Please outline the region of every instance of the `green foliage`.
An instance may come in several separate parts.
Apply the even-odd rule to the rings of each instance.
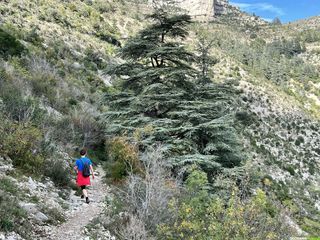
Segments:
[[[280,220],[278,211],[273,211],[272,215],[268,213],[274,207],[266,195],[262,190],[258,189],[255,196],[245,199],[239,195],[239,191],[235,189],[230,199],[226,202],[218,198],[212,198],[206,188],[208,181],[205,174],[195,169],[188,177],[185,196],[179,201],[172,204],[172,210],[177,211],[178,214],[174,221],[159,226],[159,235],[161,239],[212,239],[216,240],[233,239],[241,240],[254,239],[258,240],[273,239],[289,239],[290,233],[287,227]]]
[[[18,193],[18,189],[16,185],[10,178],[4,177],[0,179],[1,180],[1,184],[0,189],[14,196],[17,196],[19,192]]]
[[[295,145],[298,146],[299,146],[304,143],[304,138],[302,136],[298,136],[298,137],[295,142]]]
[[[211,82],[210,75],[210,69],[213,65],[217,63],[218,61],[217,59],[211,56],[210,51],[212,49],[214,42],[215,41],[211,40],[206,36],[205,31],[200,31],[199,35],[200,35],[197,45],[196,52],[197,50],[198,55],[196,59],[197,64],[200,71],[199,77],[199,81],[202,83],[209,83]]]
[[[165,143],[168,159],[172,165],[179,167],[189,164],[197,163],[211,176],[223,168],[232,168],[240,165],[241,159],[238,149],[236,134],[232,126],[232,116],[227,113],[228,106],[232,104],[232,97],[235,91],[229,84],[219,85],[211,83],[208,78],[208,66],[214,63],[210,61],[209,52],[210,44],[204,42],[201,46],[202,51],[199,55],[201,72],[190,66],[195,63],[196,58],[179,40],[185,39],[188,34],[188,26],[190,22],[190,15],[172,15],[161,9],[148,17],[153,20],[152,24],[141,31],[126,44],[121,50],[121,56],[128,61],[113,67],[108,71],[122,78],[121,93],[106,94],[106,102],[109,106],[109,111],[105,113],[106,132],[111,135],[124,134],[134,137],[135,131],[148,127],[152,130],[143,132],[138,140],[141,149],[145,149],[149,146],[158,142]],[[118,166],[120,170],[122,166]]]
[[[22,122],[26,122],[31,121],[37,124],[42,121],[44,114],[44,110],[40,109],[39,104],[37,100],[31,97],[25,97],[21,89],[18,88],[20,87],[17,83],[16,85],[14,77],[12,74],[8,73],[4,70],[0,69],[0,97],[3,101],[4,107],[3,111],[5,111],[7,116],[14,121]]]
[[[301,39],[301,41],[308,43],[312,43],[320,41],[320,35],[319,31],[311,29],[307,30],[306,30],[302,32],[300,32],[297,34],[297,38]]]
[[[0,56],[4,57],[2,58],[7,58],[10,56],[15,56],[20,55],[24,52],[26,51],[23,45],[14,37],[2,29],[0,27]]]
[[[208,38],[214,40],[216,47],[225,51],[233,58],[241,62],[247,70],[251,72],[251,74],[257,75],[265,78],[281,86],[286,86],[288,82],[291,78],[295,79],[299,82],[317,81],[316,80],[319,74],[314,66],[302,60],[299,56],[299,54],[306,52],[305,40],[299,35],[290,39],[282,37],[267,43],[263,38],[256,38],[247,43],[237,40],[236,35],[231,38],[229,33],[222,33],[211,36]]]
[[[10,178],[6,177],[2,177],[0,180],[1,181],[0,190],[0,231],[8,232],[15,231],[19,233],[23,236],[27,236],[26,231],[30,230],[30,224],[26,221],[27,213],[20,207],[18,203],[17,198],[20,194],[19,190],[17,186]]]
[[[62,187],[66,187],[70,186],[71,176],[71,172],[70,168],[66,166],[66,165],[63,161],[59,160],[51,160],[53,161],[48,161],[45,166],[44,175],[50,177],[50,179],[54,182],[56,186]]]
[[[253,114],[246,111],[240,111],[236,113],[236,119],[242,123],[243,125],[248,126],[252,124],[257,121],[253,115]]]
[[[318,236],[320,233],[320,225],[319,221],[315,220],[305,217],[303,220],[302,225],[301,225],[303,230],[313,235]]]
[[[58,210],[58,209],[50,207],[52,208],[50,208],[45,207],[40,210],[46,215],[49,216],[48,224],[56,224],[54,225],[60,224],[66,221],[65,215]]]
[[[55,141],[62,144],[72,144],[83,147],[91,148],[100,148],[101,145],[104,145],[102,136],[102,132],[101,127],[96,118],[95,114],[88,110],[84,110],[79,106],[75,106],[69,113],[64,115],[61,119],[56,119],[51,121],[48,125],[48,127],[52,127],[56,130],[51,133],[51,141]],[[104,152],[104,150],[98,149],[99,153]]]
[[[187,51],[181,43],[173,40],[183,40],[188,34],[187,27],[191,20],[190,16],[186,15],[174,15],[172,16],[160,9],[158,11],[148,16],[154,23],[138,33],[136,37],[131,38],[125,46],[121,50],[121,56],[129,61],[127,63],[115,66],[108,71],[119,76],[130,76],[124,83],[123,86],[139,94],[143,88],[144,84],[151,86],[151,84],[166,84],[186,90],[191,87],[191,83],[183,79],[189,78],[195,73],[188,63],[193,57],[191,53]]]
[[[111,178],[114,181],[121,181],[127,176],[129,172],[137,173],[141,173],[142,169],[141,165],[139,161],[137,148],[133,145],[128,142],[126,138],[120,137],[116,137],[107,143],[107,150],[109,161],[110,162],[104,166],[107,171],[107,176]]]
[[[284,55],[287,57],[292,57],[303,52],[305,52],[305,46],[298,40],[300,39],[294,38],[296,39],[288,40],[284,39],[273,41],[272,43],[268,44],[267,45],[267,51],[269,51],[272,55],[277,54]]]
[[[50,76],[40,76],[38,75],[33,78],[31,82],[32,83],[33,91],[34,95],[40,97],[44,96],[48,98],[49,102],[52,106],[54,106],[56,101],[57,101],[56,96],[56,80],[54,79]]]
[[[19,206],[17,201],[13,198],[8,196],[8,195],[2,193],[1,195],[0,193],[0,230],[6,232],[15,231],[19,232],[24,230],[22,229],[29,224],[23,220],[26,218],[26,212]]]
[[[39,129],[29,124],[24,124],[12,123],[4,119],[3,123],[0,127],[0,131],[1,135],[0,140],[1,147],[0,154],[4,154],[9,156],[13,160],[13,164],[18,167],[27,172],[35,173],[39,173],[39,171],[42,167],[44,159],[43,153],[41,151],[41,143],[43,138],[42,134]]]

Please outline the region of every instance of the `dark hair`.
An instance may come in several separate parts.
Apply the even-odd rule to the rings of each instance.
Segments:
[[[80,152],[81,157],[82,156],[86,155],[87,151],[84,149],[83,148]]]

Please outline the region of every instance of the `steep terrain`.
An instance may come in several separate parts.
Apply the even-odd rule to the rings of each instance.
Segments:
[[[217,54],[222,54],[222,59],[213,69],[216,78],[221,79],[229,78],[238,80],[241,91],[240,109],[236,115],[242,124],[240,128],[241,133],[245,140],[252,163],[255,169],[259,169],[266,179],[270,179],[271,183],[267,187],[278,196],[285,205],[294,212],[300,225],[307,231],[318,229],[319,225],[319,154],[318,150],[319,146],[319,90],[318,86],[319,76],[319,56],[317,49],[319,42],[319,34],[313,29],[319,29],[316,18],[308,20],[281,26],[270,26],[260,27],[255,30],[249,27],[241,29],[237,26],[237,33],[223,33],[223,36],[229,36],[227,41],[237,43],[238,51],[229,49],[233,47],[227,43],[225,47],[221,47]],[[245,50],[241,48],[254,48],[255,44],[259,44],[263,41],[271,43],[280,39],[294,39],[295,37],[305,44],[305,51],[287,59],[283,56],[276,65],[281,69],[289,68],[294,74],[285,71],[276,73],[275,79],[266,80],[266,72],[261,75],[259,68],[264,68],[262,59],[256,56],[257,52]],[[216,34],[220,34],[220,28],[215,28],[211,30]],[[271,70],[273,73],[278,72],[277,67]],[[271,57],[265,61],[272,64]],[[260,62],[261,66],[255,66],[256,61]],[[298,61],[300,65],[296,65],[293,61]],[[305,40],[308,36],[309,40]]]
[[[148,24],[143,14],[152,10],[141,1],[114,1],[110,0],[80,1],[26,1],[12,0],[0,2],[0,40],[16,39],[17,45],[9,51],[0,43],[0,120],[4,123],[0,128],[0,178],[2,183],[0,187],[0,205],[3,209],[0,218],[0,239],[19,239],[18,234],[23,238],[32,239],[37,236],[46,239],[61,239],[73,235],[72,231],[83,234],[79,229],[88,224],[105,209],[104,197],[109,193],[102,183],[102,170],[93,191],[95,201],[88,207],[81,204],[74,210],[75,204],[70,202],[76,198],[70,188],[70,179],[64,179],[70,175],[75,150],[81,146],[87,146],[98,155],[92,155],[95,161],[105,160],[105,139],[100,119],[102,113],[109,110],[101,102],[103,94],[114,91],[112,84],[117,85],[117,79],[106,74],[105,69],[114,62],[121,62],[116,53],[125,44],[127,39]],[[218,61],[210,69],[210,75],[214,82],[232,82],[238,91],[237,105],[233,106],[236,128],[241,140],[246,157],[245,170],[250,173],[254,185],[264,189],[269,196],[274,196],[287,210],[297,234],[320,235],[320,113],[320,18],[316,17],[283,25],[272,25],[255,16],[240,12],[223,1],[222,8],[227,9],[224,14],[204,23],[192,23],[190,37],[186,40],[191,50],[195,48],[198,36],[203,35],[212,45],[210,52]],[[77,219],[84,214],[91,217],[79,223]]]

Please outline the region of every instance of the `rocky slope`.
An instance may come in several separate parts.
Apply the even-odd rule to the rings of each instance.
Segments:
[[[283,85],[268,81],[255,71],[258,71],[236,59],[239,57],[230,56],[230,50],[218,47],[214,51],[221,61],[212,68],[216,79],[220,81],[224,79],[234,79],[238,82],[241,93],[240,98],[240,106],[236,114],[240,124],[239,129],[244,140],[250,160],[248,164],[253,166],[261,172],[262,184],[265,184],[263,179],[268,179],[266,188],[280,199],[285,206],[293,212],[294,217],[304,231],[318,232],[320,227],[319,202],[320,165],[319,156],[319,101],[319,55],[317,51],[319,40],[315,36],[312,42],[306,43],[306,51],[294,58],[307,66],[313,68],[315,75],[311,80],[303,80],[301,76],[292,76]],[[237,46],[243,45],[249,47],[251,43],[263,39],[267,42],[282,38],[291,39],[302,35],[302,39],[306,32],[320,27],[316,25],[316,18],[308,20],[281,26],[260,26],[257,31],[247,26],[246,28],[237,27],[237,34],[229,32],[222,36],[229,36],[231,42],[243,42]],[[221,27],[212,26],[212,34],[220,34]],[[280,67],[285,68],[286,63],[282,61]],[[239,51],[238,56],[242,54],[251,54]],[[307,32],[313,36],[313,32]]]
[[[238,105],[235,110],[237,128],[242,139],[247,156],[247,168],[260,177],[257,185],[261,185],[270,195],[275,195],[291,213],[291,219],[300,225],[300,232],[320,233],[320,163],[319,159],[320,151],[319,131],[320,127],[320,86],[319,82],[320,62],[320,38],[316,33],[320,28],[319,17],[279,26],[270,25],[257,17],[243,13],[222,1],[216,5],[216,9],[224,9],[224,15],[215,18],[205,27],[214,43],[212,53],[219,61],[211,70],[213,79],[217,81],[234,80],[240,92]],[[116,52],[129,36],[134,34],[146,24],[141,13],[151,10],[145,4],[128,1],[59,1],[39,1],[0,1],[1,28],[19,37],[19,41],[34,55],[39,55],[46,61],[36,58],[28,63],[42,64],[41,71],[45,69],[58,79],[59,92],[54,97],[66,95],[62,102],[69,102],[67,106],[48,104],[51,96],[43,94],[39,98],[46,113],[60,119],[67,115],[66,109],[73,109],[75,104],[91,112],[94,118],[98,117],[101,111],[99,101],[104,91],[108,91],[111,84],[111,77],[102,73],[105,67],[115,59]],[[78,205],[78,201],[70,202],[69,192],[57,188],[50,179],[25,176],[19,169],[14,168],[9,157],[2,155],[0,161],[1,193],[16,195],[18,202],[13,206],[23,210],[22,214],[25,228],[18,231],[0,234],[0,239],[19,239],[18,234],[22,235],[29,231],[33,232],[34,236],[45,236],[53,224],[62,224]],[[288,40],[298,38],[305,46],[305,51],[290,57],[281,56],[273,72],[283,68],[290,69],[278,78],[288,79],[280,83],[269,79],[262,73],[269,64],[261,65],[266,60],[257,57],[254,52],[246,51],[258,45],[258,51],[267,44],[283,38]],[[1,65],[5,71],[20,79],[17,83],[24,84],[24,94],[29,96],[32,91],[25,69],[17,67],[18,63],[12,60],[3,60]],[[58,149],[68,149],[64,154],[66,161],[70,161],[70,149],[74,149],[76,144],[67,140],[67,144],[61,143]],[[72,113],[72,118],[78,122],[79,109]],[[196,34],[192,34],[192,38],[188,40],[191,46],[195,43]],[[203,27],[202,23],[195,23],[192,30]],[[64,136],[68,134],[66,124],[62,122]],[[208,11],[208,7],[202,7],[203,11]],[[40,73],[36,70],[33,76]],[[52,130],[47,132],[60,132]]]

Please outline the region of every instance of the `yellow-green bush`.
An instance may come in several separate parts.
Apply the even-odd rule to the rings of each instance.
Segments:
[[[107,167],[108,174],[112,180],[116,181],[124,179],[127,175],[129,170],[134,173],[142,172],[142,168],[138,156],[138,150],[136,146],[132,144],[124,137],[116,137],[107,143],[107,150],[110,163]]]
[[[166,239],[203,240],[207,239],[218,240],[232,239],[243,240],[266,240],[289,239],[290,233],[287,227],[279,219],[279,212],[274,213],[272,217],[269,213],[271,202],[263,191],[258,189],[255,196],[246,199],[242,199],[236,187],[231,197],[227,202],[219,198],[212,198],[206,188],[208,182],[204,173],[195,169],[190,175],[187,181],[187,188],[186,195],[182,200],[172,203],[173,214],[177,210],[177,215],[173,222],[163,224],[158,227],[159,233],[161,239]]]
[[[39,172],[39,169],[41,169],[43,164],[44,158],[41,151],[41,142],[43,138],[41,131],[37,128],[30,124],[24,123],[26,124],[13,123],[5,119],[0,127],[0,135],[1,133],[0,142],[1,148],[0,153],[7,155],[12,159],[15,166],[20,168],[25,171],[33,173]]]

